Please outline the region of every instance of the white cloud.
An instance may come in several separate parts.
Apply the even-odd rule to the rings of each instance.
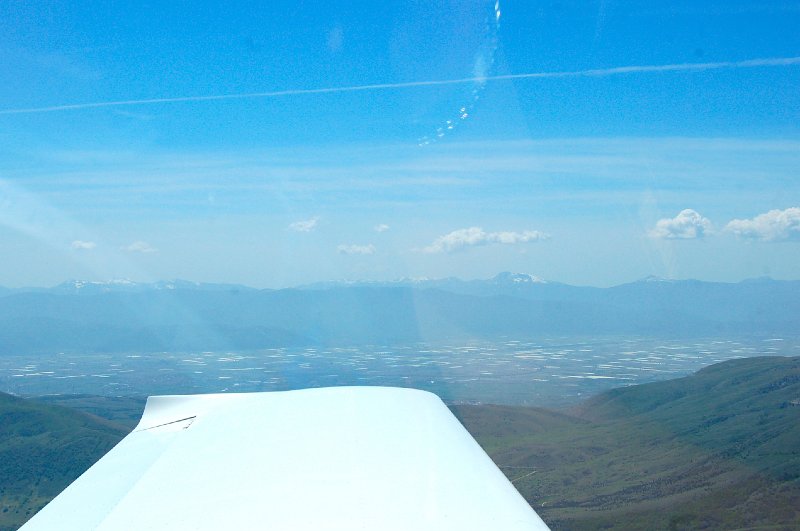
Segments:
[[[386,231],[390,229],[389,225],[385,224],[379,224],[374,226],[374,230],[379,233],[385,232]]]
[[[650,237],[661,239],[694,239],[701,238],[713,232],[713,226],[709,219],[705,218],[697,212],[691,209],[683,209],[676,217],[660,219],[649,233]]]
[[[800,208],[794,207],[783,210],[773,210],[759,215],[751,219],[734,219],[727,224],[726,230],[735,234],[740,237],[765,241],[800,240]]]
[[[372,244],[364,245],[343,245],[345,244],[337,246],[337,252],[341,254],[352,255],[369,255],[374,254],[375,248]]]
[[[302,220],[291,223],[288,228],[293,231],[300,232],[309,232],[315,229],[319,221],[319,217],[314,217],[307,220]]]
[[[127,246],[123,247],[123,249],[129,252],[134,252],[146,254],[151,253],[157,252],[157,249],[152,247],[151,245],[146,242],[142,241],[136,241]]]
[[[471,228],[460,229],[439,237],[429,246],[421,250],[426,253],[453,252],[471,246],[485,245],[494,243],[503,244],[515,244],[532,242],[550,238],[547,234],[537,231],[512,232],[508,231],[496,232],[485,232],[481,227],[469,227]]]
[[[75,250],[91,250],[95,248],[96,244],[95,242],[78,240],[74,240],[71,244],[71,248]]]

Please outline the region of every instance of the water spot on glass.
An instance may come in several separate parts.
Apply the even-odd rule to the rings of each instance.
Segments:
[[[427,135],[417,139],[418,147],[426,146],[446,137],[447,133],[454,130],[457,122],[464,122],[469,118],[474,106],[476,105],[485,86],[486,80],[492,73],[491,71],[495,63],[495,56],[497,48],[501,14],[500,1],[498,0],[494,3],[493,10],[488,13],[484,30],[485,36],[482,44],[475,55],[470,81],[472,83],[471,100],[467,105],[462,104],[456,107],[458,110],[453,118],[444,120],[443,125],[437,126],[435,130],[435,135]]]

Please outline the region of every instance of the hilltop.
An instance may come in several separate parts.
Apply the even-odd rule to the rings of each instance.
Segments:
[[[600,394],[567,413],[499,406],[461,406],[454,408],[464,423],[511,479],[521,478],[514,484],[554,529],[727,529],[772,525],[781,530],[800,527],[800,358],[764,357],[734,360],[713,365],[684,378],[617,389]]]

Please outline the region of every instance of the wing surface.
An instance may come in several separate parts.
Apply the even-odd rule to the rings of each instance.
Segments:
[[[379,387],[337,387],[280,392],[150,397],[138,427],[25,525],[24,531],[49,530],[263,529],[466,530],[478,529],[529,530],[548,528],[437,396],[424,391]]]

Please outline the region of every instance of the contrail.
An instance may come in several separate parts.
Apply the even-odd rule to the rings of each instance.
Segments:
[[[766,58],[736,61],[655,65],[640,65],[572,71],[558,71],[500,75],[441,80],[418,81],[350,86],[306,89],[292,89],[276,91],[232,94],[160,98],[82,103],[30,108],[0,110],[0,115],[41,113],[99,108],[170,103],[266,98],[365,91],[385,90],[507,80],[562,78],[577,77],[603,77],[626,74],[691,71],[787,66],[800,65],[800,57],[782,57],[780,58]]]

